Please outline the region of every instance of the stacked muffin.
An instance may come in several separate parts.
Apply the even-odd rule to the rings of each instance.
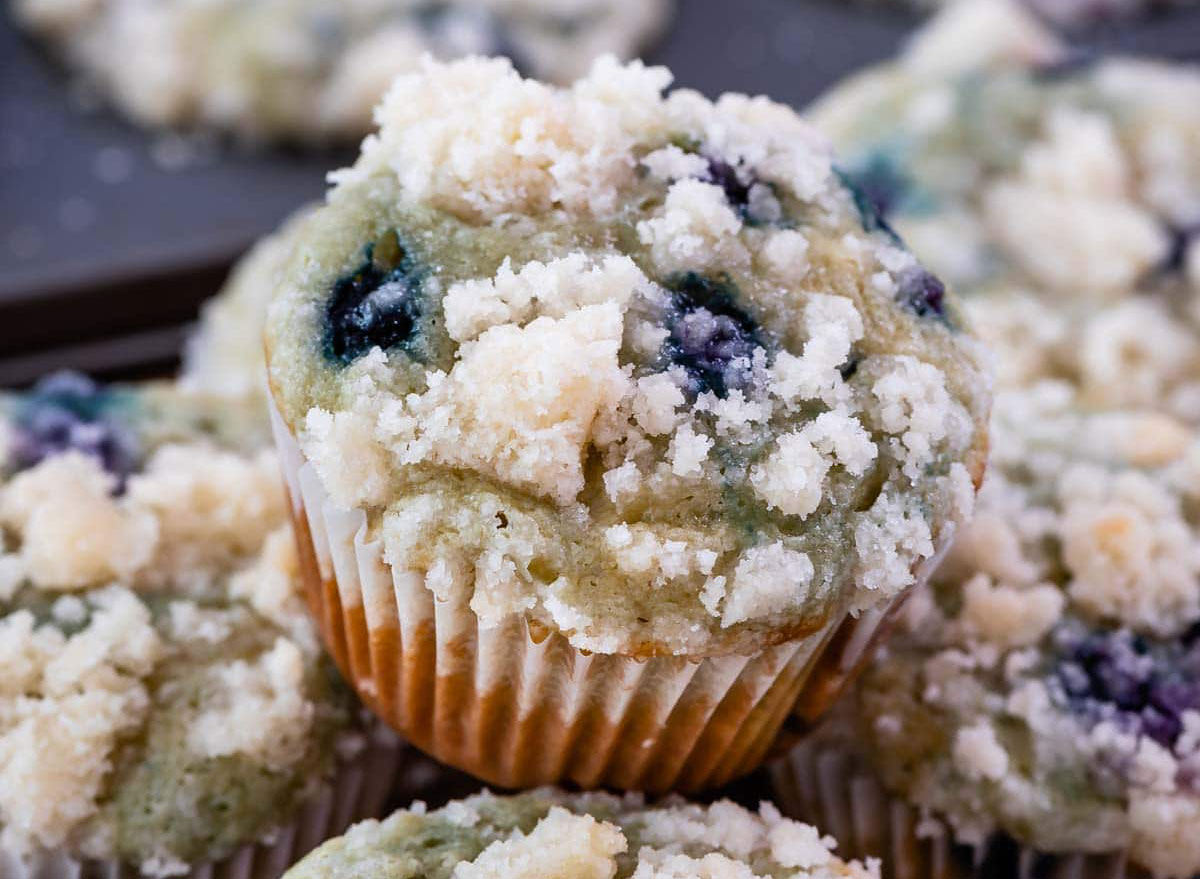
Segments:
[[[846,151],[848,169],[922,255],[958,279],[966,308],[996,350],[1000,377],[989,472],[974,521],[836,721],[779,767],[779,782],[806,816],[857,822],[850,850],[886,855],[896,875],[923,875],[935,865],[983,859],[1003,871],[1039,870],[1048,875],[1109,875],[1126,867],[1186,879],[1200,871],[1200,644],[1200,523],[1197,502],[1200,261],[1200,71],[1123,58],[1071,64],[1014,8],[988,3],[956,10],[931,26],[898,62],[853,81],[820,104],[815,115]],[[953,45],[986,21],[995,51],[965,65],[933,49]]]

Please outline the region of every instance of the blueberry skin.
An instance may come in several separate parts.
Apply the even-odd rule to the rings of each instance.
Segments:
[[[668,338],[664,344],[664,353],[669,361],[683,367],[692,380],[693,390],[697,394],[709,391],[724,399],[732,389],[744,386],[748,379],[750,359],[755,349],[762,347],[757,322],[736,303],[737,289],[726,279],[714,279],[691,271],[669,279],[666,285],[672,294],[667,317]]]
[[[852,196],[863,229],[868,232],[881,232],[887,235],[897,244],[901,243],[900,237],[890,225],[887,219],[903,200],[907,184],[891,163],[877,158],[873,158],[859,169],[835,168],[835,173]]]
[[[1200,709],[1200,639],[1195,626],[1178,641],[1162,644],[1153,644],[1127,631],[1082,632],[1076,627],[1066,627],[1056,635],[1056,646],[1062,655],[1054,670],[1054,681],[1061,689],[1067,708],[1090,725],[1105,721],[1115,722],[1120,728],[1134,734],[1147,736],[1170,749],[1183,732],[1183,714]]]
[[[933,316],[940,318],[945,316],[945,286],[937,277],[922,267],[918,266],[902,273],[898,281],[897,298],[900,303],[920,317]]]
[[[117,477],[117,491],[123,490],[126,478],[138,469],[140,462],[139,442],[120,411],[123,400],[117,392],[99,385],[80,373],[66,371],[49,375],[18,399],[13,419],[13,440],[9,464],[18,471],[33,467],[47,458],[73,450],[96,459],[109,472]]]
[[[722,189],[729,204],[738,210],[739,214],[745,219],[749,211],[750,191],[755,182],[744,183],[738,173],[736,168],[718,157],[704,156],[708,164],[708,182],[718,186]]]
[[[1185,260],[1193,240],[1200,238],[1200,221],[1189,225],[1180,227],[1174,226],[1169,227],[1170,244],[1167,255],[1159,271],[1170,273],[1183,271]]]
[[[376,346],[382,349],[407,348],[414,339],[420,315],[420,291],[425,275],[394,233],[366,246],[361,263],[351,272],[340,277],[333,285],[326,309],[326,321],[323,344],[327,359],[346,366]]]

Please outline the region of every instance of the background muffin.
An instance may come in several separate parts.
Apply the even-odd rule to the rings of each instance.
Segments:
[[[1159,876],[1186,879],[1200,870],[1200,793],[1195,784],[1200,766],[1200,540],[1197,536],[1197,469],[1200,447],[1192,431],[1167,416],[1135,411],[1082,412],[1068,386],[1049,384],[997,396],[993,456],[975,520],[965,531],[926,594],[905,613],[904,624],[864,674],[848,713],[853,719],[840,747],[818,740],[800,753],[790,771],[831,772],[837,757],[821,757],[856,739],[884,787],[923,815],[946,823],[950,837],[932,830],[889,838],[886,828],[906,826],[859,796],[860,827],[876,827],[880,835],[864,847],[848,841],[851,853],[876,852],[913,870],[938,859],[924,848],[963,843],[986,855],[1000,830],[1030,851],[1020,862],[1032,866],[1038,853],[1056,853],[1060,859],[1039,858],[1048,875],[1086,865],[1083,875],[1106,875],[1126,858]],[[847,789],[865,783],[849,777],[839,782]]]
[[[43,380],[33,391],[0,397],[3,474],[0,505],[4,544],[0,560],[0,852],[6,875],[57,875],[78,860],[125,863],[151,875],[169,875],[237,852],[245,869],[287,860],[354,819],[380,810],[397,753],[389,736],[368,741],[355,702],[322,652],[298,591],[296,561],[274,455],[264,447],[264,422],[258,411],[179,392],[167,384],[101,388],[80,375],[62,374]],[[331,791],[332,779],[361,781],[368,766],[376,779],[361,790]]]
[[[947,13],[917,38],[904,57],[834,91],[815,113],[847,147],[851,171],[918,251],[957,275],[976,323],[996,348],[1000,376],[989,470],[974,519],[932,581],[934,589],[906,615],[906,629],[868,670],[841,720],[818,732],[777,767],[778,788],[804,818],[853,823],[850,851],[886,854],[898,876],[922,875],[942,864],[967,876],[981,859],[993,875],[1111,876],[1128,859],[1160,876],[1194,875],[1200,819],[1193,769],[1200,675],[1193,652],[1200,593],[1196,492],[1196,249],[1193,223],[1200,214],[1200,162],[1190,95],[1200,84],[1192,68],[1118,59],[1046,63],[1045,40],[1013,6],[975,2]],[[982,28],[993,36],[980,62],[931,52]],[[969,847],[957,861],[950,856],[955,842]]]
[[[143,124],[162,126],[212,126],[251,137],[312,140],[355,139],[369,130],[372,110],[396,74],[411,70],[426,52],[446,59],[474,54],[505,55],[533,75],[566,82],[583,73],[592,59],[607,52],[630,57],[664,27],[670,11],[668,0],[455,0],[433,4],[422,0],[342,0],[336,4],[312,0],[268,0],[247,4],[235,0],[150,2],[142,0],[22,0],[14,5],[17,15],[31,29],[47,37],[121,109]]]
[[[705,807],[674,800],[659,806],[645,806],[639,797],[618,798],[607,794],[567,794],[547,788],[512,797],[497,797],[487,793],[452,802],[438,811],[426,812],[421,804],[380,821],[358,824],[343,837],[325,844],[289,872],[290,879],[330,879],[341,876],[376,877],[522,876],[529,877],[619,877],[650,875],[794,877],[798,879],[866,879],[879,874],[876,864],[846,863],[832,854],[835,841],[811,827],[783,818],[771,804],[763,803],[757,814],[725,800]]]
[[[846,172],[921,258],[963,294],[965,309],[994,352],[1001,384],[1018,385],[1040,378],[1063,378],[1080,387],[1086,405],[1164,407],[1192,424],[1200,420],[1200,143],[1200,67],[1115,57],[1080,58],[1058,46],[1017,5],[990,0],[972,0],[957,5],[919,33],[899,60],[858,75],[819,101],[811,117],[840,147]],[[961,46],[983,47],[965,54]]]
[[[292,246],[314,206],[307,206],[288,217],[277,231],[259,241],[235,265],[220,290],[203,306],[198,326],[189,338],[179,379],[180,386],[187,391],[239,399],[266,412],[266,375],[263,337],[267,305],[291,254]]]
[[[382,125],[298,237],[268,320],[268,363],[292,490],[314,543],[310,588],[324,599],[326,639],[365,697],[417,744],[496,783],[521,784],[570,777],[581,782],[696,787],[751,768],[807,677],[817,703],[816,657],[848,615],[885,607],[915,581],[969,507],[982,462],[988,387],[950,297],[838,179],[824,142],[788,110],[762,99],[729,94],[714,104],[684,89],[663,98],[667,71],[605,62],[568,91],[520,79],[504,61],[469,60],[399,79],[378,114]],[[534,654],[538,671],[517,671]]]

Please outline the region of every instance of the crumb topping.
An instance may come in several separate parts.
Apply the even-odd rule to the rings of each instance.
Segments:
[[[663,94],[672,77],[665,69],[600,60],[589,75],[565,90],[522,78],[503,60],[473,59],[447,65],[429,61],[393,86],[356,164],[336,174],[329,204],[305,228],[271,309],[268,331],[274,397],[335,504],[366,508],[392,562],[423,572],[431,589],[469,605],[488,626],[519,612],[561,631],[579,648],[685,654],[761,642],[850,609],[863,609],[908,587],[967,512],[962,486],[978,473],[989,384],[942,285],[889,235],[875,230],[837,174],[824,141],[789,110],[764,99],[729,94],[713,103],[686,89]]]
[[[546,788],[511,797],[498,797],[485,792],[428,812],[421,802],[382,821],[366,821],[351,828],[344,837],[326,843],[292,869],[290,879],[320,876],[427,876],[436,879],[482,879],[505,876],[544,877],[550,875],[576,879],[684,879],[691,876],[707,879],[866,879],[878,875],[878,863],[844,862],[832,853],[835,841],[814,828],[782,817],[774,806],[764,802],[756,813],[724,800],[705,806],[686,804],[677,799],[649,807],[635,794],[620,798],[600,793],[570,795]]]

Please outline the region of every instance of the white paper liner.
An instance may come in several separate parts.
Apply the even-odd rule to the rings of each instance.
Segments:
[[[923,816],[919,810],[886,791],[853,747],[822,738],[805,740],[769,765],[774,795],[783,813],[817,826],[838,840],[837,853],[844,858],[881,858],[884,879],[1144,879],[1147,873],[1128,863],[1124,854],[1067,855],[1044,853],[1020,845],[1006,835],[997,834],[979,846],[956,842],[944,823]]]
[[[340,834],[357,821],[382,816],[403,767],[405,746],[395,733],[379,724],[374,724],[360,752],[339,762],[334,777],[322,785],[302,807],[292,821],[274,831],[264,840],[243,845],[224,859],[195,866],[178,875],[187,879],[278,879],[289,867],[322,842]],[[109,860],[80,860],[58,851],[44,852],[22,859],[0,848],[0,879],[146,879],[137,866]]]
[[[525,787],[570,781],[587,788],[602,786],[655,792],[712,788],[753,770],[762,763],[785,718],[800,704],[804,717],[819,716],[853,672],[890,610],[883,606],[861,616],[833,619],[811,635],[747,656],[637,658],[583,653],[556,632],[536,638],[525,619],[515,616],[498,626],[483,629],[470,609],[434,599],[421,571],[393,569],[384,561],[382,543],[370,538],[365,511],[344,509],[332,501],[274,405],[272,421],[286,477],[309,600],[331,653],[366,702],[410,742],[443,762],[502,787]]]

